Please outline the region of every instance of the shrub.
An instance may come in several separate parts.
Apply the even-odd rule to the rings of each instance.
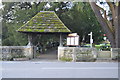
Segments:
[[[63,61],[68,61],[69,62],[73,60],[72,58],[66,57],[61,57],[60,60]]]

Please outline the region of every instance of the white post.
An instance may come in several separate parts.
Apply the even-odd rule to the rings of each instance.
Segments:
[[[89,32],[91,33],[87,35],[90,35],[90,39],[91,49],[92,47],[93,40],[92,37],[92,32]]]

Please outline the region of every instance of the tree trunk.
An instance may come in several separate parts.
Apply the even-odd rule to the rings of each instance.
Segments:
[[[90,2],[91,7],[93,10],[97,19],[98,19],[98,21],[101,25],[101,26],[105,32],[108,38],[111,43],[112,48],[115,48],[116,46],[115,36],[114,35],[111,31],[106,21],[102,16],[98,7],[95,2]]]
[[[115,21],[116,33],[116,48],[120,48],[120,1],[118,6],[116,6],[115,10],[116,14]]]
[[[118,12],[118,36],[117,34],[118,37],[117,43],[118,42],[117,44],[119,49],[120,47],[120,3],[119,1]]]

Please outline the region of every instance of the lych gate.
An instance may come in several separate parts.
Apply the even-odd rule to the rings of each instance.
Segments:
[[[60,42],[59,46],[63,46],[62,39],[62,35],[65,34],[71,33],[71,32],[62,22],[58,17],[54,11],[41,11],[37,14],[25,24],[16,31],[23,33],[24,33],[28,35],[28,41],[29,41],[27,46],[34,46],[32,41],[33,41],[34,36],[38,34],[59,34],[60,36]]]

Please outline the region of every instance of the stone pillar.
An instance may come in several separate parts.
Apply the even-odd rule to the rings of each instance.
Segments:
[[[92,50],[93,58],[96,59],[98,54],[97,49],[95,48],[91,48]]]
[[[34,47],[32,42],[33,40],[33,35],[32,34],[28,34],[28,45],[26,46],[30,47],[28,55],[30,58],[31,59],[33,59],[34,55]]]
[[[60,38],[59,47],[63,47],[62,36],[62,34],[60,34]]]
[[[33,46],[26,46],[25,50],[24,48],[25,56],[31,59],[33,59]]]
[[[28,34],[28,45],[26,46],[33,46],[32,41],[32,34]]]
[[[73,50],[73,60],[71,61],[76,62],[76,47],[74,47]]]
[[[117,59],[118,58],[118,54],[119,50],[118,48],[111,48],[111,58],[113,59]]]

